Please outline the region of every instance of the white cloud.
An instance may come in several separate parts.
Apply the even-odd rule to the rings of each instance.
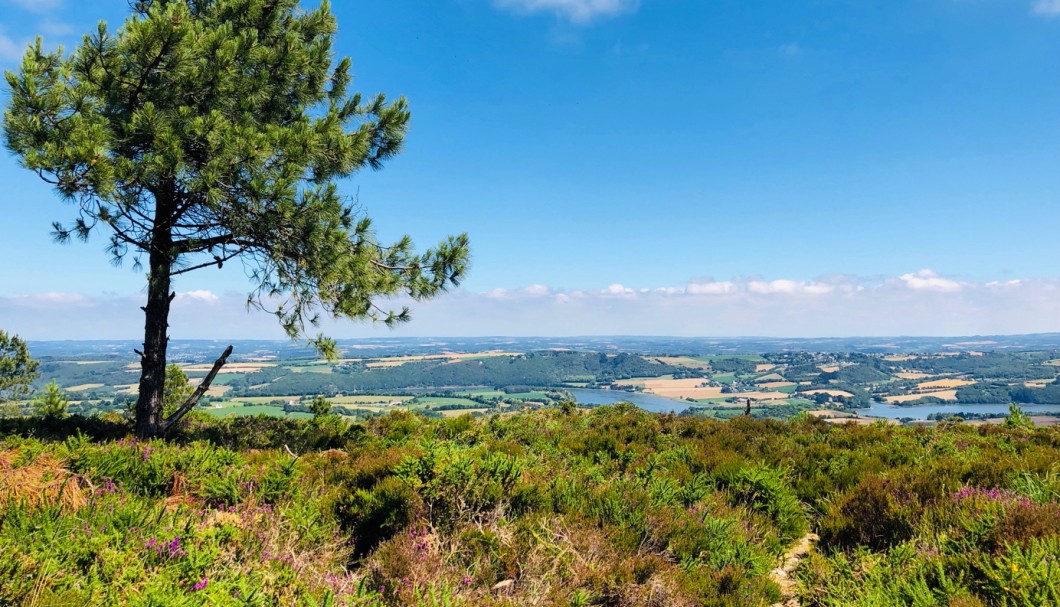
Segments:
[[[945,278],[939,275],[931,269],[923,269],[917,272],[905,274],[899,277],[909,289],[920,291],[957,292],[962,289],[962,284],[954,280]]]
[[[957,281],[927,270],[887,277],[828,276],[815,279],[695,278],[684,285],[643,287],[614,283],[604,288],[568,290],[537,284],[525,287],[478,292],[456,290],[429,302],[378,302],[382,308],[410,305],[414,321],[393,330],[368,322],[325,320],[321,329],[334,337],[519,335],[524,336],[617,335],[731,336],[756,335],[781,337],[923,335],[949,336],[1049,332],[1060,332],[1060,278]],[[133,339],[142,337],[144,294],[123,296],[50,292],[26,295],[0,295],[0,327],[30,339]],[[284,339],[273,315],[247,309],[243,293],[220,294],[203,289],[179,292],[170,321],[173,338]]]
[[[686,287],[685,292],[696,295],[722,295],[731,293],[737,290],[736,284],[730,281],[711,281],[702,283],[692,282]]]
[[[546,285],[540,284],[535,284],[524,288],[523,292],[528,295],[533,296],[546,296],[552,293],[552,289]]]
[[[55,11],[63,7],[63,0],[8,0],[8,2],[25,10],[37,13],[47,13]]]
[[[70,35],[75,33],[76,29],[72,24],[51,19],[44,19],[39,26],[39,31],[43,34],[47,36],[61,37]]]
[[[178,292],[176,296],[176,301],[193,301],[209,303],[215,303],[219,301],[219,297],[210,291],[208,290],[191,290],[193,291],[182,292]]]
[[[599,17],[609,17],[624,13],[635,11],[639,5],[639,0],[494,0],[495,6],[524,14],[551,13],[575,23],[587,23]]]
[[[833,285],[809,281],[798,281],[783,279],[779,279],[768,282],[758,281],[752,281],[747,284],[747,289],[750,293],[761,294],[777,294],[792,295],[796,294],[819,295],[830,293],[836,288]]]
[[[1033,13],[1050,17],[1054,17],[1060,15],[1060,0],[1036,0],[1033,5],[1032,9]]]
[[[13,300],[27,306],[45,306],[49,307],[80,306],[88,304],[90,302],[89,298],[82,294],[77,293],[59,292],[45,292],[25,295],[17,295],[12,297]]]
[[[20,60],[24,54],[26,46],[25,44],[20,44],[10,37],[0,32],[0,62],[15,62]]]

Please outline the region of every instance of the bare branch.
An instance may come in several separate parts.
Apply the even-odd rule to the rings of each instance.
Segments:
[[[183,403],[179,409],[163,422],[160,429],[160,433],[164,434],[190,411],[194,407],[209,388],[221,368],[227,361],[233,350],[233,346],[229,345],[219,358],[215,362],[211,370],[191,396]]]

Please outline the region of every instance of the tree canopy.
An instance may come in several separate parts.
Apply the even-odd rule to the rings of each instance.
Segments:
[[[72,220],[53,224],[56,240],[87,239],[98,231],[106,235],[108,252],[117,264],[130,259],[135,269],[146,263],[148,275],[145,334],[137,418],[138,434],[154,434],[161,426],[168,319],[174,277],[196,270],[241,261],[253,285],[247,303],[273,313],[291,338],[305,337],[323,314],[338,318],[379,320],[391,324],[408,320],[410,311],[381,308],[376,300],[404,294],[421,301],[459,283],[468,263],[467,235],[450,236],[431,249],[418,254],[407,236],[390,245],[377,241],[369,216],[340,193],[336,182],[363,167],[378,168],[400,150],[410,118],[406,100],[350,93],[350,59],[332,60],[336,22],[326,1],[316,10],[302,10],[296,0],[144,0],[132,3],[133,15],[115,32],[102,22],[68,57],[62,50],[47,53],[40,38],[27,50],[19,71],[6,73],[11,100],[4,114],[4,140],[25,166],[50,183],[76,211]],[[317,335],[314,341],[325,353],[334,353],[334,343]]]
[[[15,335],[9,335],[4,331],[0,329],[0,402],[25,398],[30,394],[32,382],[38,377],[38,362],[30,357],[26,342]]]

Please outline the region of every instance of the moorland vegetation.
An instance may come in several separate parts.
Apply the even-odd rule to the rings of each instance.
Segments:
[[[1033,427],[1020,418],[1005,426],[914,428],[881,425],[838,427],[801,416],[785,422],[739,418],[725,422],[651,413],[621,404],[587,411],[569,407],[484,417],[432,420],[403,410],[355,424],[323,412],[310,421],[263,417],[219,419],[194,412],[168,441],[135,439],[129,422],[113,416],[0,419],[0,603],[30,605],[128,604],[133,605],[770,605],[784,597],[770,573],[787,548],[813,530],[821,542],[794,572],[796,594],[806,606],[1039,606],[1060,603],[1060,430]]]

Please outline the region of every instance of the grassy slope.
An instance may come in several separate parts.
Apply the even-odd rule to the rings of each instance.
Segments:
[[[655,415],[621,405],[571,415],[549,410],[476,420],[466,416],[437,422],[401,412],[357,425],[330,418],[309,422],[272,418],[192,419],[173,442],[118,440],[126,428],[99,420],[43,423],[0,419],[0,604],[283,605],[768,605],[779,597],[767,573],[785,547],[812,527],[822,535],[821,551],[800,570],[804,605],[1055,605],[1060,584],[1060,429],[832,427],[810,420],[783,423],[742,419],[725,422]],[[97,437],[57,440],[78,430]]]

